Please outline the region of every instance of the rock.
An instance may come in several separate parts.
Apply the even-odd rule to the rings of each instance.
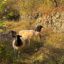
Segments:
[[[0,33],[0,41],[2,42],[6,42],[4,41],[8,42],[11,42],[13,38],[12,37],[11,33],[9,32],[4,32]]]
[[[48,28],[48,27],[53,29],[53,31],[58,32],[64,32],[64,12],[56,12],[54,13],[53,13],[49,15],[46,17],[46,16],[38,18],[36,21],[36,24],[41,24],[45,27]]]

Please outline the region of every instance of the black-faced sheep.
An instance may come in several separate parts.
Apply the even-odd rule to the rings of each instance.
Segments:
[[[18,34],[22,36],[24,40],[28,40],[29,42],[30,45],[30,39],[34,36],[39,36],[41,39],[41,37],[40,33],[43,27],[44,26],[39,25],[34,29],[36,30],[23,30],[19,31],[19,33]]]
[[[19,58],[20,50],[24,47],[25,43],[25,42],[22,37],[23,36],[17,35],[12,37],[14,37],[14,39],[12,43],[13,49],[14,47],[14,52],[17,51],[18,55]],[[15,53],[15,55],[16,55],[16,54]]]
[[[22,38],[22,36],[18,35],[17,35],[15,39],[13,41],[12,45],[14,49],[18,50],[23,47],[25,42],[24,41]]]

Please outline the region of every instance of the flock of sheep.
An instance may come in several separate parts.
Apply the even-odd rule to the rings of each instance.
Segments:
[[[30,40],[34,35],[37,36],[38,35],[41,39],[41,37],[40,33],[43,27],[44,26],[39,25],[34,29],[36,30],[22,30],[17,33],[15,31],[11,31],[12,35],[13,39],[14,37],[12,44],[12,45],[14,49],[15,50],[19,50],[23,48],[25,44],[28,45],[26,44],[30,45]],[[27,41],[27,42],[26,43],[26,41]]]

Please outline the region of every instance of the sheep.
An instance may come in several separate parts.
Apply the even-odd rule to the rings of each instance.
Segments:
[[[16,37],[13,41],[12,45],[14,49],[18,50],[23,47],[25,42],[24,41],[22,37],[23,36],[17,35],[16,36]]]
[[[29,43],[28,43],[30,46],[30,39],[34,36],[38,36],[38,34],[41,39],[41,37],[40,33],[42,28],[44,27],[40,25],[39,25],[34,29],[36,30],[23,30],[19,31],[19,33],[18,34],[22,36],[24,40],[28,40]]]
[[[13,49],[14,47],[14,52],[17,51],[18,55],[19,58],[20,50],[24,47],[25,43],[25,42],[22,37],[23,36],[17,35],[12,37],[14,37],[14,39],[12,43]],[[15,55],[16,55],[16,54],[15,53]]]

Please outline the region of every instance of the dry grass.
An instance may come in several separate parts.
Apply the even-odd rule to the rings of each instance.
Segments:
[[[63,37],[64,33],[48,33],[47,38],[46,36],[46,41],[45,46],[50,46],[55,48],[64,49],[64,45],[63,47],[64,43],[64,35]]]
[[[6,21],[5,24],[8,30],[13,30],[18,31],[24,29],[22,30],[26,29],[30,29],[30,22],[25,21],[21,21],[17,22],[12,21],[8,22],[10,21]]]

